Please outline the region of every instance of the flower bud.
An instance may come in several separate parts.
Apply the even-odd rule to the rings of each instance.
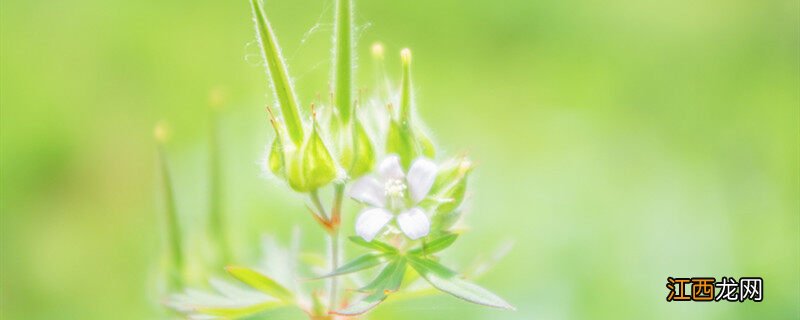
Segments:
[[[352,134],[343,137],[342,142],[341,155],[340,159],[343,166],[347,169],[349,177],[353,179],[357,178],[372,170],[375,162],[375,152],[371,141],[366,131],[357,116],[351,125]]]
[[[413,132],[407,124],[400,123],[395,120],[391,120],[387,134],[386,151],[387,154],[396,154],[400,157],[401,163],[404,169],[409,169],[411,162],[419,155],[418,146],[414,138]]]
[[[313,190],[323,186],[329,183],[335,179],[337,175],[337,168],[334,160],[319,134],[319,130],[315,122],[312,131],[301,152],[302,164],[302,177],[305,179],[303,184],[305,190]]]

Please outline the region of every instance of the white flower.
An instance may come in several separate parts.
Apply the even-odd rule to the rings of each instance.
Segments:
[[[356,233],[366,241],[370,241],[390,222],[396,217],[397,224],[402,232],[410,238],[415,240],[428,235],[430,228],[430,220],[424,211],[417,206],[427,195],[433,185],[438,169],[435,163],[424,157],[417,158],[411,165],[408,174],[404,174],[398,155],[389,155],[379,164],[376,176],[365,176],[356,181],[350,189],[349,194],[352,198],[370,206],[360,212],[356,222]]]

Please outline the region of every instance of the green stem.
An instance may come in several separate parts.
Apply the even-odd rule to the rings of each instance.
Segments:
[[[210,181],[209,192],[209,231],[212,241],[216,247],[218,258],[218,262],[223,265],[231,262],[231,254],[229,245],[225,230],[225,220],[222,211],[222,181],[220,153],[219,147],[218,112],[212,109],[210,123],[211,128],[209,139],[209,177]]]
[[[333,230],[330,234],[331,251],[331,268],[332,272],[338,269],[339,256],[340,252],[339,245],[339,221],[341,221],[341,211],[343,196],[344,184],[336,184],[334,192],[334,203],[331,212],[331,218],[334,223]],[[334,310],[337,305],[338,288],[337,287],[337,277],[330,277],[330,287],[329,310]]]
[[[310,191],[310,198],[311,200],[318,212],[317,214],[319,215],[326,220],[328,220],[329,219],[326,211],[324,207],[321,202],[317,189],[313,189],[315,190]]]
[[[334,83],[335,103],[341,117],[345,124],[349,123],[352,113],[352,74],[353,62],[352,47],[353,43],[352,38],[352,0],[336,0],[336,11],[334,36]]]
[[[175,201],[174,192],[166,156],[163,146],[159,144],[158,149],[159,160],[161,168],[163,193],[166,210],[167,238],[170,247],[171,263],[170,278],[173,289],[177,289],[181,287],[183,283],[184,266],[180,228]]]

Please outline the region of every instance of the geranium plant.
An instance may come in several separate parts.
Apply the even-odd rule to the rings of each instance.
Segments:
[[[259,1],[251,0],[252,12],[274,101],[267,109],[274,132],[264,164],[268,171],[281,179],[287,186],[307,199],[306,208],[330,238],[326,264],[305,259],[295,250],[280,247],[272,240],[266,241],[268,259],[282,263],[284,268],[233,265],[222,227],[211,228],[212,242],[218,246],[219,256],[227,265],[224,269],[238,281],[209,279],[215,293],[187,288],[182,278],[184,254],[166,161],[161,147],[169,242],[171,291],[166,305],[191,318],[235,318],[253,315],[275,308],[291,306],[299,308],[312,319],[332,319],[362,315],[396,295],[431,292],[437,290],[476,304],[505,309],[514,309],[509,303],[441,263],[438,256],[456,241],[462,231],[455,226],[462,216],[468,179],[474,165],[464,156],[449,158],[440,155],[416,112],[411,75],[412,56],[409,49],[401,50],[402,76],[397,90],[382,80],[380,93],[365,102],[356,98],[353,82],[354,67],[353,0],[336,0],[330,105],[313,105],[307,110],[302,109],[275,34]],[[367,252],[341,264],[344,243],[362,248]],[[342,225],[342,214],[356,214],[355,225]],[[221,224],[222,219],[212,198],[212,223]],[[383,47],[377,44],[372,47],[373,57],[382,63]],[[347,200],[360,207],[358,212],[344,212]],[[310,274],[298,274],[300,263],[309,264]],[[159,126],[156,133],[158,141],[164,141],[165,131]],[[212,177],[220,170],[211,168]],[[219,166],[212,155],[212,166]],[[340,241],[344,235],[350,241]]]

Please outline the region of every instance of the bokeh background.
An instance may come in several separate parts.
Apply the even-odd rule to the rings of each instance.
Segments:
[[[399,50],[409,46],[414,52],[414,72],[419,112],[434,131],[441,148],[452,154],[465,151],[479,163],[467,223],[473,227],[447,254],[448,261],[466,263],[479,254],[489,254],[508,239],[516,242],[513,250],[479,281],[519,307],[516,313],[483,308],[442,295],[426,299],[388,302],[374,313],[374,319],[570,319],[620,318],[787,319],[800,317],[800,5],[798,1],[683,0],[671,1],[405,1],[356,1],[359,30],[359,85],[367,90],[375,84],[368,46],[376,40],[385,44],[390,75],[398,76]],[[285,241],[296,224],[304,231],[304,249],[317,249],[324,243],[299,199],[261,171],[259,163],[271,134],[262,108],[269,98],[247,1],[157,1],[0,1],[0,126],[0,218],[0,319],[151,319],[161,317],[155,283],[162,254],[161,214],[152,127],[161,118],[169,122],[173,136],[167,147],[176,184],[179,209],[195,260],[200,260],[206,208],[210,92],[216,88],[226,94],[221,126],[225,205],[239,258],[246,262],[257,254],[260,233],[271,233]],[[327,93],[333,0],[270,0],[265,4],[304,104]],[[666,303],[667,276],[762,276],[766,282],[763,303]],[[289,312],[274,317],[292,319],[302,316]]]

